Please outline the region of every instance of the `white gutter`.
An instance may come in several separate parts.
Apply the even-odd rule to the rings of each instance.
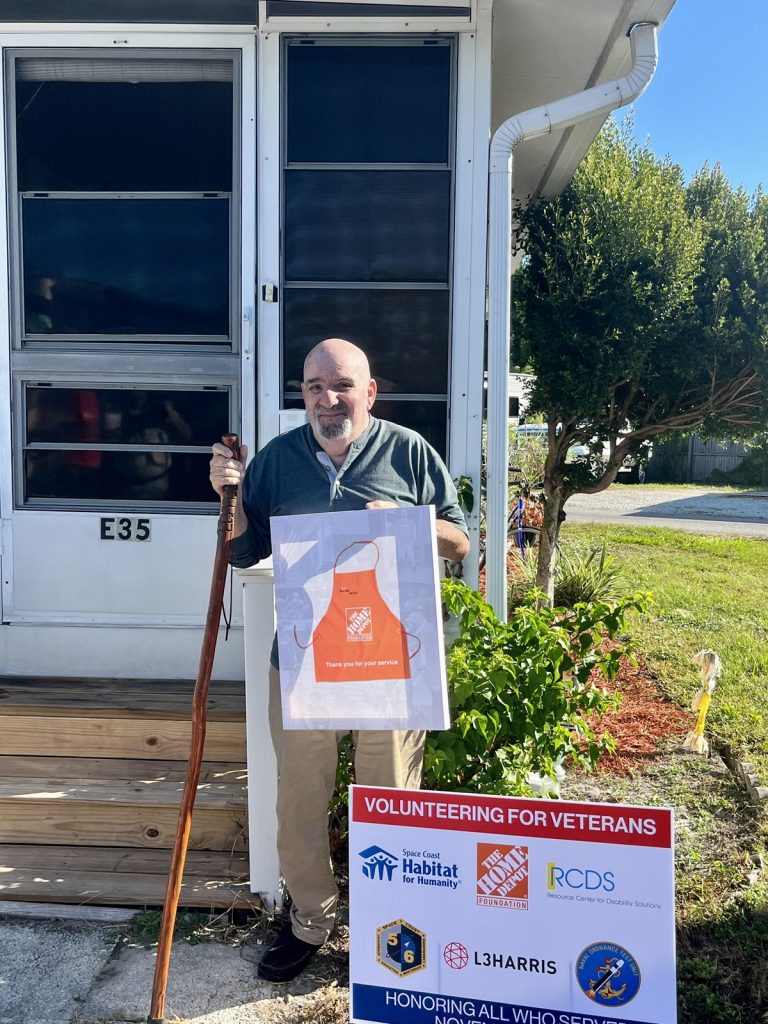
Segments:
[[[489,285],[487,435],[486,599],[504,622],[507,617],[507,584],[506,575],[509,438],[508,433],[508,388],[510,332],[513,149],[522,141],[544,135],[587,119],[603,116],[637,98],[650,82],[657,64],[656,23],[638,22],[629,28],[632,67],[626,76],[513,116],[503,123],[493,135],[490,152],[489,238]]]

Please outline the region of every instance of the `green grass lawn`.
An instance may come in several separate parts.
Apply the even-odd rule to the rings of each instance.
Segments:
[[[634,644],[666,694],[683,706],[688,706],[699,685],[698,670],[690,658],[702,648],[714,650],[721,658],[723,669],[708,717],[708,727],[754,765],[762,781],[768,784],[768,541],[743,538],[724,538],[663,528],[583,525],[565,526],[561,540],[562,546],[598,546],[605,542],[608,550],[620,562],[628,591],[650,591],[654,601],[649,612],[632,622]]]
[[[691,657],[704,647],[718,652],[724,669],[713,699],[707,727],[754,764],[763,783],[768,784],[768,541],[700,535],[665,528],[576,525],[564,527],[561,548],[606,546],[623,570],[626,591],[651,591],[654,601],[648,613],[630,622],[634,647],[658,681],[661,690],[682,706],[688,706],[701,681]],[[662,758],[639,778],[614,783],[616,798],[630,802],[663,802],[675,807],[677,819],[676,852],[679,1022],[685,1024],[768,1024],[768,873],[764,868],[753,881],[747,876],[768,846],[768,821],[751,810],[731,777],[714,760],[678,754]]]

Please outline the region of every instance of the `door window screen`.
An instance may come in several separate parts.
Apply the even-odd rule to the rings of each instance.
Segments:
[[[20,58],[15,63],[15,176],[18,199],[18,228],[21,244],[21,320],[23,337],[119,341],[142,335],[154,342],[200,342],[227,344],[231,338],[233,279],[231,268],[232,235],[234,76],[232,60],[52,57]]]
[[[226,388],[171,389],[121,386],[109,387],[55,385],[43,382],[26,384],[23,389],[23,416],[24,447],[23,484],[26,502],[33,504],[49,504],[59,498],[72,502],[119,501],[125,504],[167,502],[191,503],[210,502],[213,496],[207,477],[211,440],[226,433],[230,419],[229,394]]]
[[[138,49],[116,53],[97,48],[38,48],[8,49],[6,82],[10,129],[6,158],[10,191],[13,316],[11,366],[14,395],[14,500],[17,507],[81,510],[214,512],[218,503],[207,479],[211,444],[230,430],[238,430],[240,363],[238,354],[240,238],[240,52],[236,49]]]
[[[229,327],[229,204],[227,198],[151,198],[22,198],[24,301],[24,324],[27,335],[149,335],[227,335]]]
[[[366,350],[380,390],[374,412],[420,431],[445,455],[449,365],[452,208],[454,56],[452,39],[303,39],[288,39],[284,52],[286,92],[284,144],[283,221],[283,406],[297,406],[304,358],[310,348],[325,337],[340,336]]]
[[[421,40],[408,45],[369,41],[323,44],[324,40],[301,40],[289,42],[287,72],[288,119],[286,137],[288,162],[379,163],[429,163],[447,165],[450,157],[451,46],[444,40]]]

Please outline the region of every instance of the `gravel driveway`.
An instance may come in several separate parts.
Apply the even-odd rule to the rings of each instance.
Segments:
[[[768,491],[738,491],[725,488],[692,487],[686,488],[657,485],[637,486],[614,484],[605,491],[592,495],[574,495],[566,504],[567,520],[573,522],[604,522],[640,525],[668,526],[691,531],[768,538]]]

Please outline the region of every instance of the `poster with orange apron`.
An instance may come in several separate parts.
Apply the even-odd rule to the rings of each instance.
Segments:
[[[275,517],[271,518],[277,628],[284,724],[285,728],[372,729],[444,729],[449,723],[434,513],[432,506]]]

